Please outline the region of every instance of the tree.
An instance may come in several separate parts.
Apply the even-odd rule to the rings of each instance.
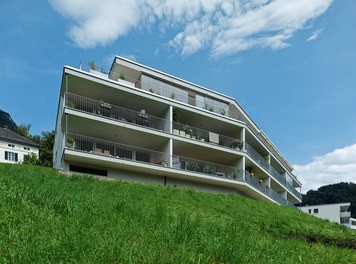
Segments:
[[[53,129],[52,131],[48,131],[42,132],[40,139],[40,162],[42,166],[46,166],[51,167],[53,163],[53,151],[55,135],[55,131]]]
[[[29,136],[31,136],[29,132],[31,128],[32,125],[30,124],[24,124],[24,123],[14,128],[14,133],[15,131],[18,135],[19,134],[24,137],[29,138],[31,137]]]
[[[31,124],[22,124],[16,127],[15,127],[13,131],[24,137],[25,137],[34,142],[40,144],[41,139],[40,136],[36,135],[34,135],[34,136],[30,134],[30,130],[32,126]]]
[[[42,135],[32,135],[30,134],[30,130],[32,126],[31,124],[21,124],[14,129],[14,133],[15,132],[39,144],[40,145],[39,152],[39,164],[35,165],[39,165],[51,167],[53,163],[53,149],[54,143],[55,133],[52,129],[52,131],[45,131],[40,134]],[[32,161],[29,157],[25,164],[32,164],[33,160]],[[31,163],[26,163],[29,162]]]

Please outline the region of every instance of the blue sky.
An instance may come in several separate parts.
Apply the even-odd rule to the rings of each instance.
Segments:
[[[19,0],[0,0],[0,34],[0,109],[10,113],[17,124],[32,123],[31,133],[35,134],[54,129],[62,70],[64,65],[79,67],[80,62],[96,61],[97,65],[108,70],[115,54],[133,59],[141,63],[225,94],[235,98],[296,169],[296,173],[305,186],[304,191],[325,184],[343,181],[356,181],[356,15],[356,0],[335,1],[331,0],[253,0],[249,1],[215,0],[196,0],[184,1],[162,0],[106,0],[104,5],[98,0],[39,0],[35,1]]]

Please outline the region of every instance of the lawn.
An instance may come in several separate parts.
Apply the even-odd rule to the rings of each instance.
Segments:
[[[35,166],[0,164],[0,259],[2,263],[140,263],[356,263],[356,232],[345,227],[318,219],[294,209],[231,195],[224,195],[200,192],[193,190],[115,181],[99,180],[89,176],[67,176],[59,173],[53,169]]]

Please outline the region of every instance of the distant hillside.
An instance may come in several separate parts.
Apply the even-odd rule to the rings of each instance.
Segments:
[[[5,112],[0,109],[0,127],[2,127],[7,126],[10,130],[14,130],[17,126],[15,122],[12,119],[9,113]]]
[[[257,263],[281,263],[285,264],[306,263],[356,263],[356,232],[343,226],[305,214],[299,210],[237,196],[205,193],[187,189],[130,183],[119,181],[101,181],[89,176],[68,176],[58,173],[53,169],[35,166],[0,164],[0,253],[1,263]]]
[[[327,185],[320,187],[317,191],[312,190],[308,191],[303,197],[303,205],[310,205],[329,204],[334,203],[351,202],[351,207],[352,217],[356,219],[356,184],[354,183],[341,182],[336,184]]]

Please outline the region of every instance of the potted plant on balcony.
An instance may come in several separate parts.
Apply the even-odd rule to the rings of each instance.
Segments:
[[[192,130],[189,125],[185,125],[183,128],[185,132],[186,137],[189,138],[192,136]]]
[[[239,149],[241,149],[243,145],[240,139],[235,139],[231,144],[232,148],[237,149],[241,150]]]
[[[214,166],[210,165],[206,165],[205,168],[205,172],[209,174],[216,175],[217,171],[217,168]]]
[[[206,136],[203,134],[201,134],[199,138],[201,139],[199,140],[203,142],[207,141],[207,136]]]
[[[175,109],[173,109],[173,121],[175,122],[179,122],[179,112]]]
[[[66,138],[67,145],[66,143],[67,147],[72,148],[76,147],[75,146],[75,141],[73,137],[69,136]]]
[[[71,108],[75,108],[75,104],[74,101],[70,100],[67,101],[67,106]]]
[[[88,62],[88,64],[91,70],[97,71],[96,70],[96,65],[95,61],[92,61]]]
[[[248,167],[247,170],[252,178],[252,176],[255,176],[255,171],[252,167]]]

